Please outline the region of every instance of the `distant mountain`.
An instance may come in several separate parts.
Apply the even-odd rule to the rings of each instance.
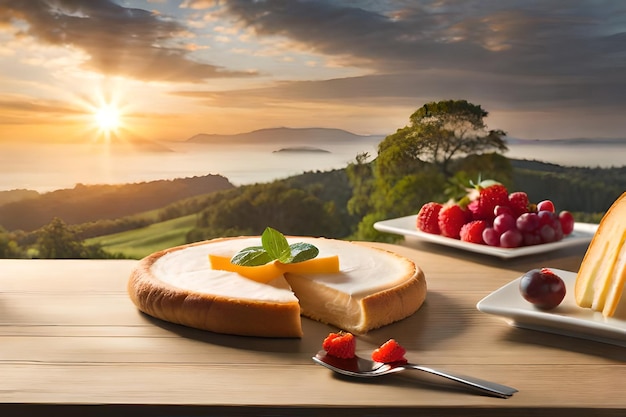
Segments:
[[[279,142],[297,145],[327,143],[340,143],[353,142],[363,140],[382,140],[385,136],[367,135],[358,135],[341,129],[321,128],[294,128],[280,127],[255,130],[250,132],[229,135],[215,134],[197,134],[188,139],[187,142],[198,143],[236,143],[240,144],[245,143],[266,143]]]

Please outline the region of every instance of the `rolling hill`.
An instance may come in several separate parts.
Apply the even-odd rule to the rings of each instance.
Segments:
[[[8,231],[17,230],[32,231],[47,224],[55,217],[61,218],[68,224],[77,224],[104,219],[114,219],[162,207],[185,198],[217,191],[234,188],[227,178],[219,175],[205,175],[207,176],[116,185],[78,185],[74,188],[54,191],[0,205],[0,225]]]

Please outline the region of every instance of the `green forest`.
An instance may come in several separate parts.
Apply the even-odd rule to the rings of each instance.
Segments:
[[[288,235],[324,236],[329,238],[393,242],[400,237],[375,231],[373,225],[376,221],[414,214],[428,201],[443,202],[455,197],[459,190],[478,178],[492,178],[504,184],[512,191],[524,190],[532,201],[551,199],[557,208],[572,211],[577,221],[597,223],[608,208],[626,189],[626,167],[610,168],[567,167],[535,161],[513,160],[506,157],[505,132],[486,129],[484,122],[487,112],[480,107],[462,100],[448,100],[424,105],[411,115],[409,124],[388,136],[379,145],[376,159],[361,153],[343,169],[311,172],[276,181],[235,187],[224,177],[215,175],[131,184],[88,186],[79,184],[74,188],[41,194],[22,190],[0,193],[0,258],[140,258],[152,252],[181,244],[219,237],[261,234],[268,225]]]

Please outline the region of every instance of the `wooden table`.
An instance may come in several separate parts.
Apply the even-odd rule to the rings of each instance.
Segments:
[[[414,259],[425,272],[430,292],[422,309],[409,318],[358,338],[358,350],[369,350],[392,337],[407,348],[410,360],[514,386],[520,391],[508,400],[484,396],[442,380],[413,373],[374,380],[346,380],[315,364],[311,359],[332,327],[304,319],[305,336],[301,339],[263,339],[213,334],[155,320],[138,312],[127,296],[125,286],[130,271],[137,261],[119,260],[0,260],[0,415],[152,415],[156,416],[235,415],[242,416],[349,415],[384,415],[519,416],[536,415],[565,416],[626,415],[626,348],[585,340],[511,327],[498,318],[478,312],[475,304],[486,295],[530,269],[545,266],[577,271],[586,247],[575,247],[533,257],[503,260],[409,240],[397,246],[377,244]]]

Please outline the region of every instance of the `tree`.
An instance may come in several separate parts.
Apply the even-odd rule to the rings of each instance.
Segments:
[[[71,228],[60,218],[55,217],[50,223],[39,230],[38,235],[37,244],[40,258],[49,259],[84,259],[95,258],[99,259],[103,258],[118,257],[114,255],[108,255],[98,246],[88,246],[84,245],[83,241],[77,238],[78,231]]]
[[[22,258],[24,254],[22,248],[20,248],[13,235],[5,230],[1,225],[0,228],[0,258]]]
[[[346,168],[346,174],[353,191],[352,196],[347,203],[347,209],[350,214],[358,216],[366,215],[372,206],[370,196],[373,191],[372,188],[373,184],[372,177],[373,179],[372,165],[367,161],[370,157],[369,153],[365,152],[357,155],[355,161],[348,164]]]
[[[200,214],[197,224],[197,228],[189,232],[187,239],[193,241],[223,236],[252,235],[260,235],[267,226],[272,227],[287,235],[301,235],[322,236],[336,238],[337,231],[341,229],[336,213],[336,207],[333,201],[324,201],[309,192],[289,187],[280,182],[265,184],[259,184],[243,187],[240,193],[228,199],[219,200],[209,206]]]
[[[489,114],[479,105],[475,105],[464,100],[447,100],[443,101],[427,103],[415,111],[410,117],[410,124],[387,137],[379,146],[379,154],[392,149],[395,155],[394,159],[398,159],[404,167],[412,161],[420,161],[432,163],[448,178],[453,175],[450,169],[450,165],[453,160],[460,157],[494,151],[504,152],[508,149],[503,139],[506,134],[500,130],[487,130],[484,120]]]
[[[425,104],[411,115],[409,125],[386,137],[378,146],[378,157],[372,162],[367,164],[364,156],[358,157],[356,163],[349,164],[347,171],[353,190],[353,195],[348,204],[349,213],[360,216],[361,220],[353,239],[392,241],[397,238],[374,231],[373,224],[378,221],[417,213],[423,204],[429,201],[444,201],[448,198],[446,192],[451,188],[449,182],[470,176],[475,178],[482,174],[505,182],[510,180],[511,167],[506,158],[496,155],[494,151],[507,151],[506,146],[502,138],[505,134],[499,130],[488,131],[483,120],[488,114],[481,107],[462,100],[449,100]]]

